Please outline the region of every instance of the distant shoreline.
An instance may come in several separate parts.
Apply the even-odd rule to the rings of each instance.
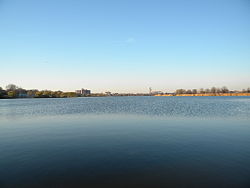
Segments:
[[[9,100],[16,99],[58,99],[75,98],[89,98],[106,97],[129,97],[133,96],[136,97],[145,96],[150,97],[159,96],[164,97],[162,96],[175,97],[182,97],[184,96],[189,97],[193,96],[192,97],[212,96],[218,97],[221,96],[229,96],[227,97],[234,96],[250,96],[250,93],[233,93],[231,94],[176,94],[178,95],[170,94],[162,94],[152,95],[132,95],[114,96],[94,96],[76,97],[63,97],[65,98],[59,97],[34,97],[16,98],[0,98],[0,100],[3,99],[11,99]]]
[[[162,91],[152,91],[152,90],[151,86],[149,89],[149,93],[112,93],[108,91],[109,92],[101,93],[91,93],[91,90],[85,89],[77,90],[74,92],[53,91],[49,90],[42,90],[40,91],[36,89],[28,90],[22,88],[17,86],[14,84],[10,84],[6,86],[6,90],[4,90],[1,86],[0,89],[0,99],[5,99],[28,98],[64,98],[87,97],[108,97],[131,96],[250,96],[250,87],[246,89],[242,89],[241,91],[234,90],[230,90],[225,86],[224,86],[220,88],[212,87],[211,89],[207,88],[207,89],[200,88],[199,90],[197,89],[178,89],[174,92],[167,92],[163,93]]]
[[[209,93],[205,94],[159,94],[153,96],[250,96],[250,93]]]

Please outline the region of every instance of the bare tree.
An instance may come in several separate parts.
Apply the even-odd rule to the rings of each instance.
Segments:
[[[216,93],[221,93],[222,92],[220,88],[216,88]]]
[[[199,88],[199,93],[202,94],[206,93],[205,92],[203,88],[201,88],[200,90]]]
[[[224,86],[221,88],[221,92],[224,93],[228,93],[229,91],[227,87],[225,86]]]
[[[197,89],[193,89],[192,92],[193,94],[197,94]]]
[[[205,89],[205,92],[206,94],[211,93],[210,89]]]
[[[216,88],[214,87],[212,87],[210,91],[212,93],[216,93]]]
[[[18,89],[18,88],[19,87],[14,84],[10,84],[6,86],[6,90],[14,91]]]
[[[176,94],[185,94],[187,92],[183,89],[177,89],[176,92]]]

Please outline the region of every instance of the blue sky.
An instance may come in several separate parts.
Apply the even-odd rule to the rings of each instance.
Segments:
[[[13,83],[28,89],[33,88],[70,91],[80,88],[88,88],[95,92],[109,91],[114,92],[148,92],[148,88],[152,86],[153,90],[172,91],[179,88],[206,88],[214,86],[220,87],[227,86],[231,89],[240,89],[250,87],[250,1],[246,0],[151,0],[60,0],[0,0],[0,86],[4,87],[9,83]]]

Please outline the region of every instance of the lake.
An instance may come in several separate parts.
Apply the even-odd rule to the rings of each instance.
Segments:
[[[47,99],[24,99],[0,100],[0,188],[54,187],[85,187],[89,188],[96,187],[177,187],[250,187],[250,97],[99,97],[87,98]]]

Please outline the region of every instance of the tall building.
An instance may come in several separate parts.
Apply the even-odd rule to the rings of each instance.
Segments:
[[[149,88],[149,94],[153,93],[152,92],[152,88],[150,86]]]
[[[91,94],[91,90],[84,89],[80,90],[83,92],[80,94],[85,95],[90,95]]]
[[[78,94],[85,95],[90,95],[91,94],[91,90],[84,89],[82,88],[81,90],[78,90],[74,91]]]

